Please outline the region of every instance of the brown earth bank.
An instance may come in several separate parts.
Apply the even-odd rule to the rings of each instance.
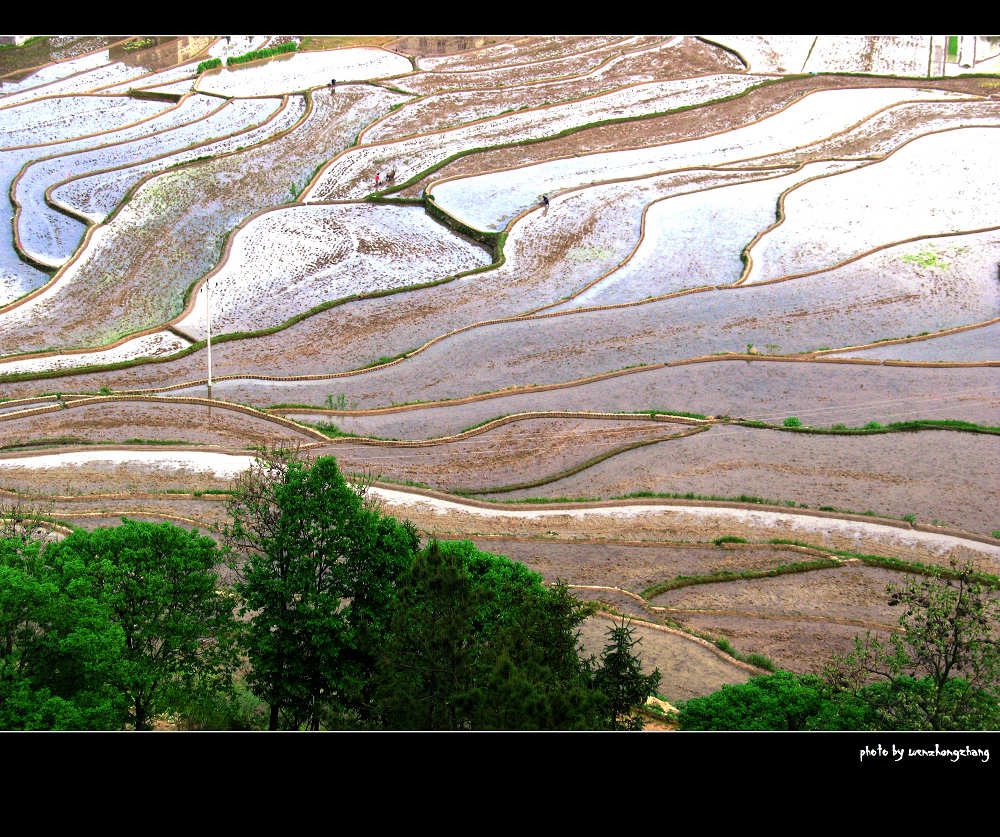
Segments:
[[[167,494],[145,496],[139,491],[135,495],[116,499],[108,497],[94,498],[79,496],[71,498],[51,499],[21,495],[18,499],[25,505],[38,510],[42,514],[70,524],[83,526],[85,520],[94,519],[105,521],[94,525],[118,525],[121,516],[130,517],[144,515],[152,519],[188,524],[183,521],[191,521],[206,533],[218,531],[231,521],[226,511],[226,497],[219,495],[205,495],[200,498]],[[3,492],[0,496],[0,506],[15,502],[15,497]],[[96,518],[83,517],[84,515],[100,515]]]
[[[288,427],[246,414],[222,408],[180,403],[103,402],[99,404],[68,407],[62,410],[9,420],[0,421],[0,448],[10,448],[33,440],[52,439],[76,439],[97,442],[125,442],[130,439],[177,441],[201,445],[217,445],[240,448],[256,446],[316,441],[312,437]]]
[[[483,499],[523,499],[527,497],[620,497],[639,491],[724,497],[746,495],[804,504],[812,508],[827,506],[861,513],[871,510],[880,515],[899,518],[914,513],[918,520],[987,534],[1000,526],[1000,436],[933,430],[865,436],[812,435],[723,425],[717,425],[706,432],[626,451],[571,476],[542,485],[501,494],[483,493]]]
[[[906,419],[960,419],[993,426],[1000,425],[1000,368],[918,368],[844,364],[721,360],[630,372],[584,384],[516,394],[502,394],[470,402],[383,412],[371,415],[333,414],[327,416],[346,432],[391,438],[416,439],[450,434],[499,416],[528,411],[573,409],[607,411],[656,410],[668,412],[680,410],[707,415],[725,415],[780,423],[789,416],[799,417],[803,424],[828,427],[837,422],[859,427],[873,420],[884,423]],[[322,382],[277,387],[271,394],[248,385],[238,393],[261,404],[266,398],[322,405],[327,393],[344,394],[346,403],[351,404],[350,379],[333,379]],[[285,411],[287,415],[310,421],[324,420],[322,416]]]
[[[617,422],[588,419],[534,419],[509,424],[476,436],[431,447],[405,448],[356,444],[347,439],[316,449],[311,455],[332,454],[345,472],[358,472],[369,469],[389,481],[414,481],[444,490],[476,490],[484,483],[506,485],[524,482],[582,465],[589,459],[633,443],[661,439],[689,429],[681,426],[657,422],[621,421]]]
[[[473,508],[441,509],[417,496],[408,496],[404,502],[386,502],[388,513],[411,520],[420,530],[454,538],[498,534],[507,537],[554,537],[562,539],[615,539],[709,543],[720,537],[739,537],[752,543],[766,543],[773,539],[785,539],[826,550],[836,550],[893,557],[922,564],[947,567],[950,561],[970,562],[980,571],[1000,575],[1000,555],[996,547],[971,541],[928,536],[897,526],[838,520],[803,513],[795,514],[770,511],[751,505],[739,510],[687,507],[685,503],[696,504],[700,501],[640,500],[615,501],[615,506],[633,506],[628,512],[615,507],[611,512],[590,506],[576,513],[561,509],[540,510],[537,506],[502,506],[485,515]]]
[[[903,586],[911,575],[861,564],[851,564],[831,568],[771,577],[688,586],[654,596],[650,601],[652,605],[667,608],[669,616],[680,610],[734,611],[762,616],[821,618],[856,621],[874,626],[895,627],[900,614],[897,609],[890,607],[886,589],[888,585]]]
[[[579,36],[475,35],[426,35],[422,36],[404,36],[390,43],[388,47],[414,57],[431,56],[455,56],[454,63],[458,67],[490,60],[487,56],[496,54],[488,48],[508,44],[511,50],[502,54],[511,54],[518,60],[530,60],[576,51],[585,39]],[[469,53],[464,56],[457,53]]]
[[[682,575],[701,575],[724,571],[761,570],[803,561],[818,560],[820,556],[777,546],[689,544],[625,543],[617,542],[593,543],[554,540],[550,538],[534,540],[469,536],[481,551],[503,555],[524,564],[551,583],[561,579],[570,584],[617,587],[638,594],[648,587]],[[585,591],[579,595],[586,597],[590,594]]]
[[[831,622],[804,621],[793,618],[776,618],[716,613],[671,613],[669,617],[690,630],[704,632],[727,640],[742,654],[758,653],[767,657],[779,668],[801,674],[822,672],[832,656],[850,653],[854,648],[854,637],[866,635],[868,628]],[[890,635],[887,631],[871,630],[884,643]]]
[[[390,81],[393,85],[410,92],[423,94],[481,87],[485,92],[497,88],[530,84],[534,82],[561,79],[588,73],[595,70],[621,55],[644,45],[653,46],[664,39],[659,36],[603,36],[589,39],[589,46],[561,56],[462,70],[443,70],[433,69],[395,77]]]
[[[439,130],[516,110],[559,103],[646,81],[698,76],[710,73],[731,73],[735,71],[733,60],[719,57],[719,51],[691,38],[686,38],[678,44],[650,37],[628,45],[613,61],[607,62],[596,70],[577,77],[556,78],[551,81],[531,81],[519,86],[504,85],[485,92],[480,90],[473,92],[460,89],[430,95],[406,107],[404,111],[392,117],[393,139],[429,130]],[[456,105],[475,101],[474,115],[456,114]],[[376,129],[375,133],[366,133],[365,142],[371,142],[373,136],[388,137],[385,129]],[[411,77],[412,79],[429,78],[432,85],[439,80],[437,74]],[[410,88],[409,80],[405,77],[397,80],[401,87]]]
[[[933,80],[852,76],[818,75],[805,78],[782,79],[730,100],[665,115],[579,130],[564,137],[531,144],[491,150],[467,155],[437,170],[399,193],[404,196],[419,196],[430,182],[457,176],[476,175],[564,156],[680,141],[737,128],[773,114],[811,91],[858,87],[908,87],[957,91],[981,95],[991,92],[982,79],[970,78],[937,79]]]
[[[183,492],[227,489],[231,483],[229,479],[217,477],[212,473],[191,468],[159,468],[155,464],[129,463],[96,460],[77,465],[65,465],[48,468],[34,468],[5,466],[0,469],[0,489],[29,494],[62,495],[83,495],[101,493],[115,493],[136,494],[150,492],[179,491]],[[102,450],[94,449],[94,457],[100,457]]]
[[[645,625],[633,622],[633,637],[642,641],[633,650],[639,654],[644,672],[648,673],[658,667],[663,676],[658,691],[672,702],[710,694],[726,684],[743,683],[757,672],[727,661],[724,656],[694,640]],[[603,616],[593,616],[582,624],[580,637],[585,653],[599,656],[606,644],[608,628],[613,626],[614,620]]]

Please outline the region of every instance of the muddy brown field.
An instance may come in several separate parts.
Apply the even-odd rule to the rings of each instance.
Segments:
[[[942,192],[928,222],[883,241],[869,224],[864,253],[818,223],[776,255],[757,243],[772,230],[798,230],[796,194],[767,196],[760,209],[726,205],[756,181],[822,170],[831,182],[890,170],[894,152],[932,133],[1000,127],[1000,78],[984,73],[940,78],[832,73],[751,72],[734,53],[697,36],[623,35],[306,36],[306,50],[375,47],[412,58],[413,71],[283,92],[309,108],[306,116],[278,138],[155,172],[88,239],[41,299],[0,307],[0,356],[105,347],[130,333],[164,330],[183,313],[207,274],[235,284],[218,297],[211,351],[213,405],[141,400],[74,404],[74,395],[152,390],[163,396],[208,396],[209,348],[102,370],[70,373],[0,365],[0,505],[20,500],[61,523],[90,529],[130,518],[197,528],[222,541],[232,480],[224,473],[181,464],[185,452],[248,454],[257,446],[297,447],[304,458],[333,455],[344,472],[382,478],[369,496],[386,513],[411,521],[425,538],[469,538],[480,549],[515,559],[597,608],[580,630],[586,653],[600,654],[614,618],[631,617],[645,669],[661,668],[661,693],[673,702],[703,695],[764,672],[722,650],[717,641],[795,672],[816,672],[868,629],[885,639],[898,623],[885,590],[955,560],[1000,576],[1000,476],[996,435],[966,428],[871,435],[813,435],[713,422],[717,416],[829,428],[932,418],[1000,427],[1000,364],[994,339],[1000,311],[988,174],[976,194]],[[860,115],[857,123],[798,147],[775,143],[763,157],[671,168],[669,145],[740,129],[781,113],[816,91],[905,87],[933,94]],[[445,215],[446,189],[471,177],[541,163],[570,168],[575,157],[663,145],[663,170],[631,177],[594,172],[543,198],[528,196],[502,235],[487,235]],[[316,271],[343,264],[332,285],[292,285],[312,278],[279,242],[228,262],[229,246],[255,215],[316,200],[315,185],[364,208],[368,232],[346,223],[336,245],[328,228],[303,226]],[[409,291],[385,285],[423,255],[395,218],[398,200],[488,253],[492,266]],[[718,257],[662,244],[687,239],[663,207],[698,206],[695,222],[735,225]],[[139,54],[113,50],[131,69],[177,69],[213,38],[163,38]],[[88,37],[32,46],[21,54],[53,60],[107,47],[114,39]],[[27,63],[0,49],[2,82],[31,78]],[[665,91],[686,82],[693,105],[656,113]],[[810,267],[793,279],[752,286],[774,265]],[[950,201],[961,201],[976,226],[946,229]],[[153,462],[113,462],[123,447],[153,452]],[[28,468],[35,457],[72,453],[82,461]],[[614,285],[610,308],[572,310]],[[764,573],[820,560],[825,567],[765,578]],[[61,96],[90,95],[83,72]],[[247,290],[254,271],[265,277],[274,294]],[[366,274],[342,254],[364,254],[373,274]],[[440,206],[431,207],[425,190],[441,180]],[[655,413],[692,413],[709,419],[666,420]],[[888,558],[910,563],[911,574],[886,568]],[[519,413],[532,413],[482,430],[479,425]],[[275,420],[231,406],[271,409]]]

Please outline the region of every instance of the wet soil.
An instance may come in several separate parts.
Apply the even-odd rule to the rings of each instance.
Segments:
[[[671,614],[671,618],[691,630],[704,632],[727,640],[742,654],[758,653],[768,657],[779,668],[801,674],[821,672],[832,656],[850,653],[854,647],[854,637],[866,634],[868,628],[831,622],[802,621],[791,618],[774,618],[720,614]],[[890,635],[887,631],[872,630],[873,634],[885,643]]]
[[[559,157],[686,140],[725,130],[732,130],[775,113],[810,91],[855,87],[907,87],[948,90],[981,94],[984,90],[979,79],[953,79],[929,81],[867,77],[816,76],[802,79],[784,79],[729,100],[662,116],[579,130],[564,137],[531,144],[470,154],[444,166],[401,192],[406,196],[419,196],[430,182],[461,175],[475,175]]]
[[[702,575],[722,571],[738,572],[744,570],[764,569],[797,562],[818,559],[803,552],[775,547],[729,546],[639,543],[594,543],[565,541],[470,537],[480,550],[509,557],[540,573],[548,583],[563,579],[569,584],[617,587],[638,594],[647,588],[680,575]]]
[[[753,676],[752,672],[728,662],[713,651],[689,639],[633,623],[633,637],[642,640],[635,650],[640,654],[644,671],[648,673],[658,667],[662,676],[659,692],[672,702],[710,694],[726,684],[741,683]],[[612,619],[596,616],[587,620],[581,627],[581,640],[586,653],[599,656],[607,641],[607,631],[614,623]]]
[[[17,82],[27,77],[36,68],[50,62],[63,60],[105,48],[123,39],[121,35],[113,36],[81,36],[64,43],[53,44],[50,36],[19,46],[0,49],[0,74],[5,82]]]
[[[533,410],[681,410],[708,415],[725,415],[781,423],[787,416],[798,416],[805,425],[830,426],[836,422],[858,427],[874,419],[882,423],[910,418],[958,418],[988,425],[1000,425],[1000,370],[989,368],[921,368],[822,363],[719,361],[633,372],[582,385],[535,392],[505,395],[462,404],[451,404],[365,416],[348,415],[332,418],[346,433],[413,439],[449,434],[500,415]],[[306,396],[319,391],[319,385],[275,391],[274,397],[311,402]],[[350,393],[349,378],[327,382],[327,387]],[[320,421],[320,417],[302,415],[306,421]],[[258,389],[253,393],[259,400],[263,394]]]
[[[894,627],[899,617],[898,612],[889,606],[886,590],[888,585],[902,586],[909,577],[905,574],[858,564],[767,578],[687,586],[654,597],[650,604],[676,610],[736,610],[750,614],[789,617],[830,618]]]
[[[446,491],[474,491],[485,487],[504,486],[535,480],[581,465],[591,458],[636,442],[661,439],[687,428],[656,422],[624,421],[617,422],[588,419],[535,419],[512,423],[472,437],[429,447],[408,448],[357,444],[348,439],[314,450],[315,455],[333,454],[341,468],[349,472],[373,471],[388,481],[413,481]]]
[[[197,405],[154,403],[107,402],[90,406],[82,406],[0,422],[0,446],[9,447],[24,441],[70,437],[97,442],[124,442],[131,439],[178,440],[192,444],[242,448],[295,440],[302,442],[315,441],[312,437],[281,425],[236,411]]]
[[[387,48],[412,56],[441,55],[452,55],[494,44],[513,42],[526,51],[527,43],[539,39],[513,35],[479,36],[445,35],[447,36],[408,36],[400,38],[388,44]]]
[[[998,527],[1000,499],[1000,436],[935,430],[864,436],[813,435],[718,425],[707,432],[624,452],[573,475],[544,485],[498,495],[484,495],[484,499],[521,499],[528,496],[574,497],[583,496],[610,498],[641,491],[735,497],[742,494],[798,503],[814,508],[825,506],[862,513],[871,509],[880,515],[899,518],[912,513],[924,524],[937,520],[940,524],[987,534]]]

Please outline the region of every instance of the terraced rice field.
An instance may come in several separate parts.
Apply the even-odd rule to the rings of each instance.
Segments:
[[[886,636],[896,623],[884,589],[911,569],[969,560],[982,572],[1000,575],[1000,228],[995,215],[1000,80],[985,63],[964,76],[934,62],[938,36],[615,36],[395,37],[376,47],[294,35],[310,50],[198,73],[198,62],[289,41],[290,36],[156,38],[156,45],[127,57],[113,38],[51,38],[20,61],[0,64],[0,173],[9,197],[0,261],[0,501],[37,504],[54,522],[90,528],[128,517],[169,521],[217,534],[226,521],[226,490],[259,446],[297,446],[304,457],[334,455],[346,473],[379,477],[373,490],[388,511],[411,520],[428,537],[471,538],[479,548],[508,555],[599,605],[580,641],[598,651],[610,613],[630,614],[667,698],[679,701],[761,673],[713,644],[718,640],[797,672],[815,671],[867,629]]]

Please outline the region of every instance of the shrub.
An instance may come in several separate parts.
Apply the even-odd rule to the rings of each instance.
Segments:
[[[801,421],[796,417],[789,417],[784,420],[784,427],[801,427],[802,425]]]
[[[875,421],[871,421],[864,426],[864,429],[871,430],[882,429],[882,425]]]
[[[227,66],[231,66],[235,64],[240,64],[294,51],[298,48],[294,42],[288,42],[288,43],[277,46],[264,49],[251,51],[238,56],[234,56],[227,59]]]
[[[213,58],[199,63],[197,67],[197,72],[199,73],[222,66],[222,61],[218,58]]]

